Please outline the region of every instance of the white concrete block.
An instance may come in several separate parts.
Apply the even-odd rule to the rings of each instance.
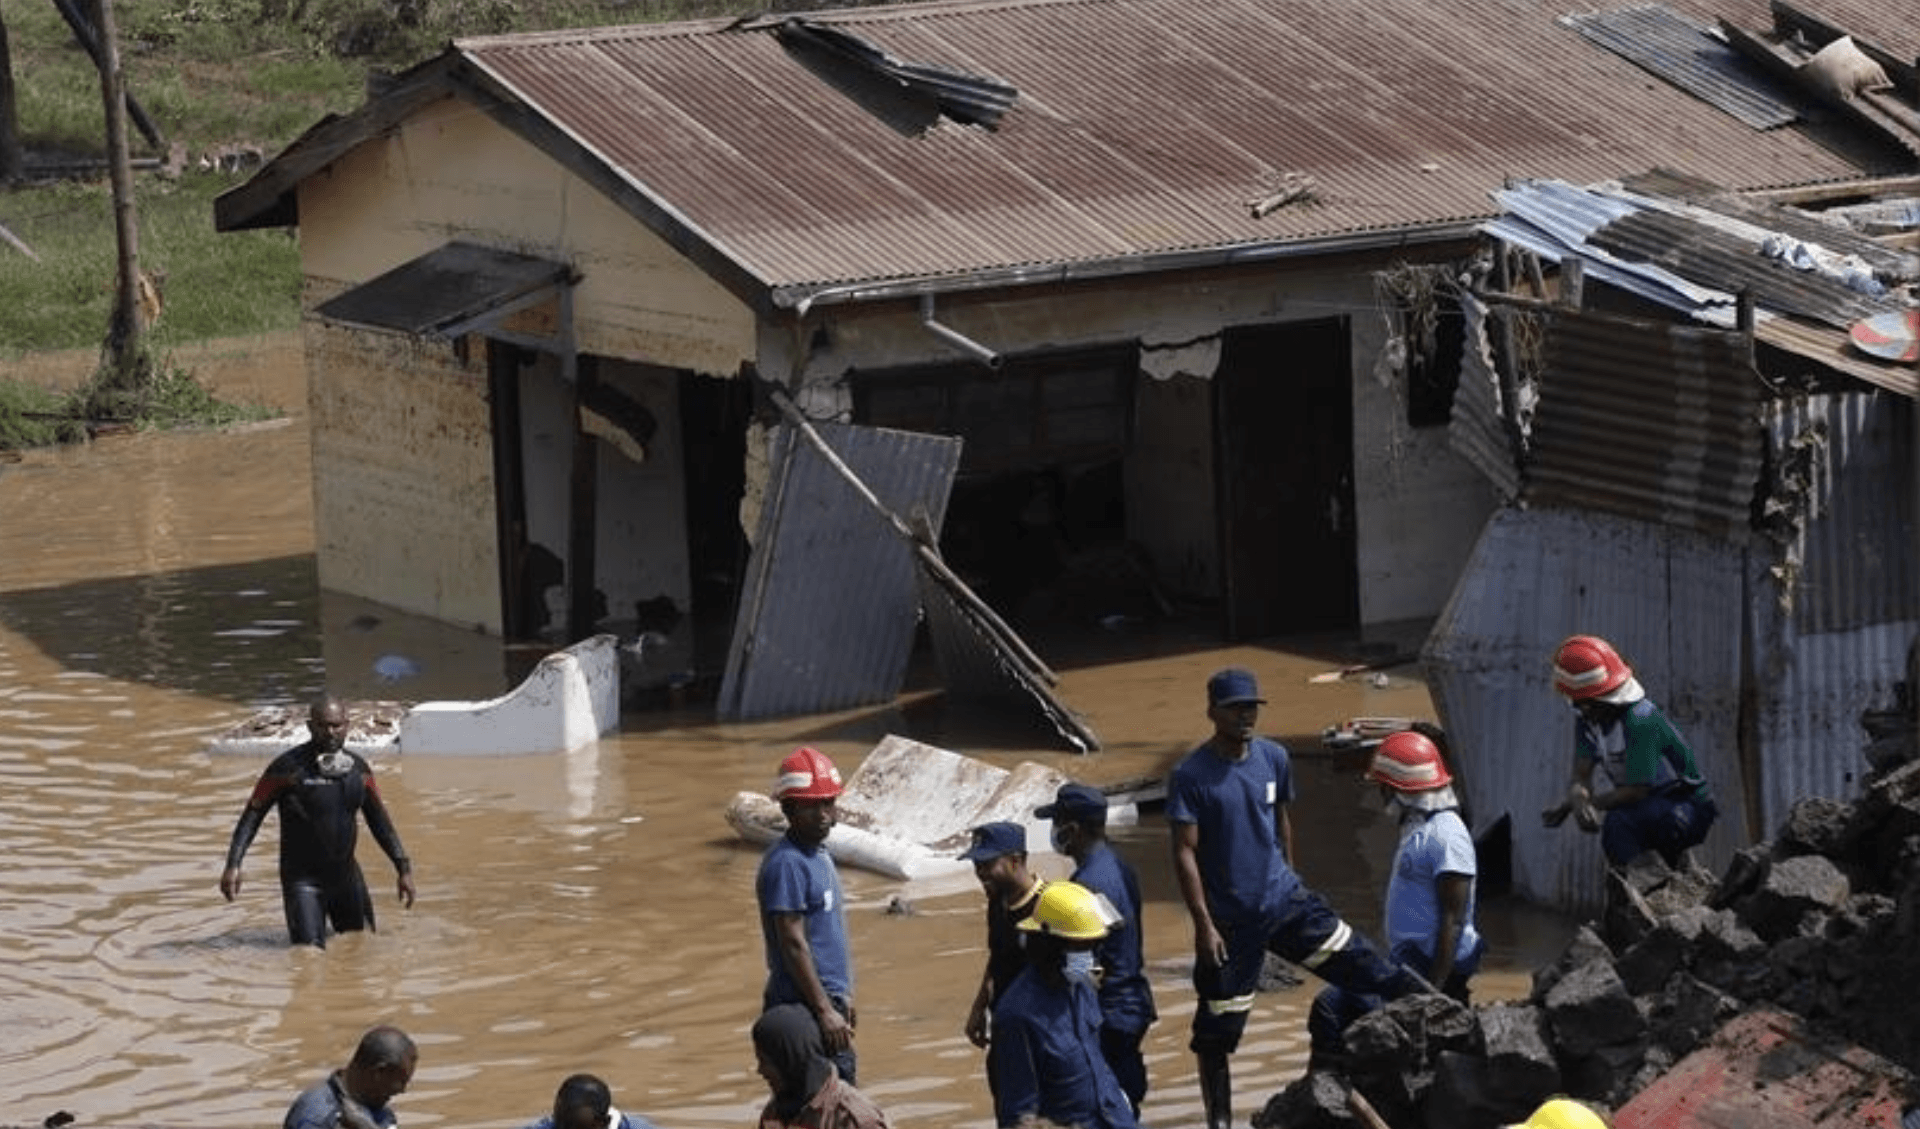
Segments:
[[[516,754],[569,751],[619,727],[619,669],[615,635],[598,635],[545,657],[521,684],[504,696],[484,701],[434,701],[417,704],[402,718],[399,740],[401,754]]]

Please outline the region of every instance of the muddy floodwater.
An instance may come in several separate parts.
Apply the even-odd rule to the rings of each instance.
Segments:
[[[746,725],[716,725],[702,702],[625,717],[621,732],[567,757],[376,757],[381,785],[416,868],[417,906],[398,907],[391,868],[363,832],[361,854],[379,914],[379,932],[336,938],[326,952],[287,948],[276,880],[277,819],[271,817],[248,857],[241,898],[228,905],[216,887],[232,824],[265,757],[208,753],[208,738],[263,706],[303,702],[324,689],[349,698],[484,698],[504,690],[509,664],[496,642],[317,590],[298,339],[291,336],[216,345],[182,357],[225,394],[287,408],[288,420],[224,433],[125,436],[0,464],[0,1125],[27,1125],[65,1109],[86,1126],[254,1127],[277,1124],[294,1094],[343,1062],[366,1026],[394,1022],[420,1044],[420,1069],[395,1107],[406,1126],[517,1127],[544,1112],[561,1077],[584,1069],[608,1078],[619,1105],[669,1129],[749,1125],[765,1095],[747,1040],[764,975],[752,887],[760,849],[734,837],[721,812],[736,791],[767,789],[779,759],[799,742],[821,747],[847,772],[889,732],[1012,766],[1031,758],[1096,784],[1161,773],[1207,731],[1201,683],[1222,664],[1253,667],[1271,701],[1261,726],[1300,754],[1296,831],[1303,874],[1359,925],[1374,931],[1394,836],[1369,788],[1313,744],[1322,727],[1352,715],[1432,715],[1417,667],[1315,684],[1367,640],[1289,640],[1222,648],[1203,624],[1133,625],[1040,643],[1065,701],[1086,715],[1106,748],[1076,757],[1031,730],[947,708],[924,664],[891,707]],[[903,1126],[990,1127],[980,1054],[961,1033],[983,963],[982,895],[970,879],[918,888],[843,867],[856,976],[861,1085]],[[1191,932],[1171,876],[1164,822],[1152,811],[1114,837],[1143,880],[1146,948],[1161,1018],[1149,1034],[1149,1126],[1191,1126],[1202,1121],[1187,1037]],[[1234,1066],[1238,1121],[1303,1070],[1309,985],[1263,996]],[[1481,914],[1493,945],[1478,999],[1523,996],[1532,966],[1558,952],[1570,923],[1495,897]],[[402,655],[419,673],[383,682],[376,661]],[[1046,854],[1035,868],[1064,877],[1067,861]]]

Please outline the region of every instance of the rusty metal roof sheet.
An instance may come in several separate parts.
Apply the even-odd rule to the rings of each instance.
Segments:
[[[1487,194],[1509,177],[1558,177],[1582,183],[1662,164],[1736,189],[1820,182],[1906,168],[1903,154],[1801,123],[1761,133],[1588,42],[1559,19],[1586,6],[1574,0],[1515,6],[1505,0],[1339,2],[1143,0],[938,0],[813,14],[809,19],[915,65],[988,77],[1018,92],[997,128],[906,119],[825,81],[779,38],[780,20],[684,22],[460,40],[413,78],[473,101],[577,169],[738,291],[784,306],[846,295],[876,283],[1085,277],[1293,251],[1360,237],[1389,243],[1424,231],[1456,237],[1492,212]],[[301,178],[394,120],[384,101],[308,135],[215,207],[223,230],[287,216],[285,199]],[[1677,13],[1697,23],[1728,12],[1753,26],[1767,23],[1765,0],[1672,0]],[[1311,179],[1312,193],[1256,218],[1251,205],[1292,175]],[[1914,43],[1889,26],[1873,29],[1897,49]]]
[[[1688,21],[1663,5],[1654,4],[1604,12],[1583,13],[1567,17],[1567,22],[1584,36],[1760,130],[1786,125],[1800,117],[1794,95],[1726,44],[1710,36],[1703,26]]]

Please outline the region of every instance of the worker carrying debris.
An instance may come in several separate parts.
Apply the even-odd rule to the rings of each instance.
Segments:
[[[1600,832],[1603,852],[1611,865],[1621,868],[1645,851],[1657,851],[1670,866],[1678,866],[1682,853],[1705,839],[1719,812],[1690,747],[1642,688],[1627,664],[1606,640],[1592,635],[1573,635],[1560,644],[1553,657],[1553,684],[1576,711],[1572,780],[1563,801],[1541,812],[1544,825],[1558,828],[1570,814],[1583,830]],[[1613,789],[1595,795],[1592,778],[1596,765],[1603,765]]]

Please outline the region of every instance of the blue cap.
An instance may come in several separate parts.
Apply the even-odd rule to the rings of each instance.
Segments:
[[[972,843],[969,849],[958,857],[962,860],[974,862],[993,860],[1010,854],[1023,853],[1027,852],[1027,838],[1025,828],[1016,823],[1003,821],[988,823],[971,829]]]
[[[1037,818],[1052,820],[1063,819],[1076,822],[1105,822],[1109,804],[1104,793],[1092,786],[1078,783],[1068,783],[1060,786],[1052,803],[1037,808],[1034,813]]]
[[[1228,668],[1217,672],[1209,680],[1207,686],[1209,707],[1247,703],[1264,704],[1265,699],[1260,696],[1255,676],[1249,671],[1242,668]]]

